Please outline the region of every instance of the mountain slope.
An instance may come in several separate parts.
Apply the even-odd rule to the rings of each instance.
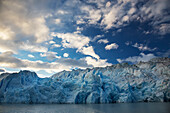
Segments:
[[[130,65],[126,63],[118,64],[102,68],[97,67],[92,69],[88,69],[82,70],[81,69],[70,71],[63,71],[56,74],[49,78],[39,78],[34,72],[26,71],[21,71],[18,73],[0,75],[0,102],[3,103],[103,103],[126,102],[154,102],[156,101],[161,102],[165,102],[170,101],[170,58],[154,58],[147,62],[140,62],[134,65]]]

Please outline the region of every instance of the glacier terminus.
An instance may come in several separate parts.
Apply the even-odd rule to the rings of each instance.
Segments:
[[[95,67],[91,69],[90,68],[84,69],[80,69],[69,71],[64,71],[57,73],[52,76],[48,78],[39,78],[35,72],[25,71],[21,71],[18,73],[4,73],[0,75],[0,103],[24,103],[28,104],[37,103],[73,103],[77,104],[100,103],[107,103],[142,102],[170,102],[170,58],[154,58],[147,62],[140,62],[136,64],[120,63],[122,64],[115,64],[111,66],[104,67]]]

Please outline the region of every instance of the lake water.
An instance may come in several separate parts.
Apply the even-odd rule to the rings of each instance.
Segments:
[[[118,104],[0,104],[0,113],[170,113],[170,103],[120,103]]]

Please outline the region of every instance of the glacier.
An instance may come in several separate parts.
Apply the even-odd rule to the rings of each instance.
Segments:
[[[82,104],[111,103],[134,102],[170,102],[170,58],[154,58],[147,62],[140,62],[136,64],[120,63],[122,64],[115,64],[111,66],[103,67],[97,67],[84,69],[80,69],[69,71],[64,71],[57,73],[52,76],[48,78],[39,78],[35,72],[27,71],[25,70],[18,73],[4,73],[0,75],[0,103],[24,103],[28,104],[39,103],[55,103],[59,104],[68,103]]]

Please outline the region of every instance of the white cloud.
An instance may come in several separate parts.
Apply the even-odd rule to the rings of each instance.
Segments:
[[[55,44],[55,42],[53,41],[49,41],[50,44]]]
[[[106,7],[110,7],[111,3],[109,0],[106,4]]]
[[[133,6],[128,12],[128,14],[132,14],[135,13],[136,10]]]
[[[80,34],[83,29],[83,27],[79,27],[79,26],[75,29],[77,30],[73,33],[76,34]]]
[[[103,67],[113,65],[111,63],[107,63],[107,59],[97,59],[99,60],[94,59],[91,57],[86,57],[85,59],[88,65],[93,65],[95,67]]]
[[[11,40],[11,38],[16,34],[12,31],[10,30],[12,29],[5,27],[7,28],[3,27],[1,28],[0,26],[0,39],[3,40]]]
[[[157,32],[161,35],[164,35],[170,33],[170,24],[162,24],[160,25],[159,25],[155,27],[156,31]]]
[[[56,47],[57,48],[62,46],[58,44],[57,44],[53,44],[52,47]]]
[[[132,45],[133,47],[137,48],[141,51],[153,51],[157,49],[158,48],[154,48],[152,49],[146,46],[145,46],[142,44],[134,43],[136,44]]]
[[[76,23],[79,25],[80,24],[84,24],[85,22],[81,17],[77,17]]]
[[[125,59],[117,59],[117,60],[119,63],[124,62],[129,62],[136,63],[140,61],[144,61],[144,62],[148,61],[153,58],[156,57],[154,54],[148,54],[140,53],[140,55],[138,56],[129,57]]]
[[[90,47],[84,47],[80,49],[77,50],[77,52],[80,52],[86,55],[89,55],[97,59],[101,58],[94,52],[94,50],[92,46],[88,46]]]
[[[119,28],[123,26],[125,26],[132,21],[137,20],[141,22],[144,22],[150,20],[149,26],[150,24],[153,28],[153,30],[157,30],[157,31],[153,33],[160,33],[158,34],[164,35],[168,33],[169,33],[168,25],[165,26],[165,22],[166,24],[169,20],[169,13],[168,11],[170,8],[168,5],[170,2],[167,0],[150,0],[146,1],[132,0],[126,0],[110,1],[106,2],[105,0],[93,0],[95,1],[89,0],[88,3],[96,4],[95,5],[97,7],[94,7],[94,5],[87,4],[80,5],[80,13],[76,18],[77,23],[83,24],[85,23],[99,25],[105,28],[105,30],[107,30],[113,28]],[[158,32],[159,30],[160,29],[164,29],[163,32],[164,33]],[[138,5],[139,2],[143,3],[143,5]],[[138,8],[135,7],[138,6]]]
[[[43,57],[47,57],[48,60],[60,59],[61,57],[62,56],[57,56],[57,54],[59,53],[55,52],[47,51],[49,52],[41,53],[40,52],[40,56]]]
[[[89,6],[85,5],[87,6],[82,6],[81,9],[82,13],[83,12],[87,14],[82,18],[87,19],[88,19],[88,24],[98,24],[96,23],[100,20],[101,16],[101,10],[95,9],[94,8],[94,7]]]
[[[61,23],[61,19],[55,19],[55,24],[60,24]]]
[[[47,52],[48,50],[48,48],[44,47],[45,46],[33,45],[32,43],[32,45],[26,42],[27,43],[24,42],[20,44],[22,45],[19,46],[19,49],[32,52]]]
[[[126,5],[129,4],[131,5],[131,2],[125,1],[118,1],[118,3],[113,5],[111,6],[113,7],[106,7],[106,8],[102,10],[104,15],[102,20],[101,23],[102,26],[105,26],[105,29],[109,29],[113,27],[119,28],[119,27],[123,25],[123,21],[128,21],[130,14],[127,16],[126,17],[127,11],[125,9]]]
[[[70,55],[68,53],[64,53],[63,55],[64,57],[68,57]]]
[[[107,50],[116,49],[120,46],[119,45],[115,43],[113,43],[109,45],[106,45],[105,49]]]
[[[93,56],[93,57],[98,59],[100,58],[94,51],[93,47],[88,45],[90,40],[88,37],[82,35],[69,33],[63,34],[65,33],[53,33],[53,36],[57,36],[57,37],[62,39],[62,46],[66,48],[77,48],[77,52],[80,52],[86,55],[88,55]]]
[[[132,42],[130,41],[128,41],[124,43],[128,46],[132,44]]]
[[[62,46],[66,48],[77,48],[77,51],[75,52],[80,52],[85,55],[89,55],[93,57],[98,59],[100,58],[95,52],[92,46],[89,46],[90,39],[87,37],[82,35],[71,33],[65,33],[67,34],[61,33],[53,33],[52,36],[57,36],[57,37],[62,39]]]
[[[88,45],[88,44],[90,40],[88,37],[82,35],[76,34],[72,33],[74,34],[70,33],[54,33],[51,35],[56,36],[57,36],[57,37],[62,39],[62,46],[66,48],[78,48],[79,49],[83,47],[84,46]]]
[[[83,29],[83,28],[78,26],[76,29],[78,30],[76,31],[82,31]]]
[[[57,13],[58,14],[62,15],[67,14],[68,14],[68,12],[63,10],[58,10]]]
[[[130,18],[126,15],[125,15],[122,20],[124,22],[128,21],[129,19]]]
[[[94,42],[99,39],[105,36],[103,35],[97,35],[90,41],[93,42]]]
[[[97,41],[99,42],[97,43],[104,43],[105,44],[109,42],[107,39],[101,39]]]
[[[28,57],[32,58],[36,57],[30,54],[28,54]]]

